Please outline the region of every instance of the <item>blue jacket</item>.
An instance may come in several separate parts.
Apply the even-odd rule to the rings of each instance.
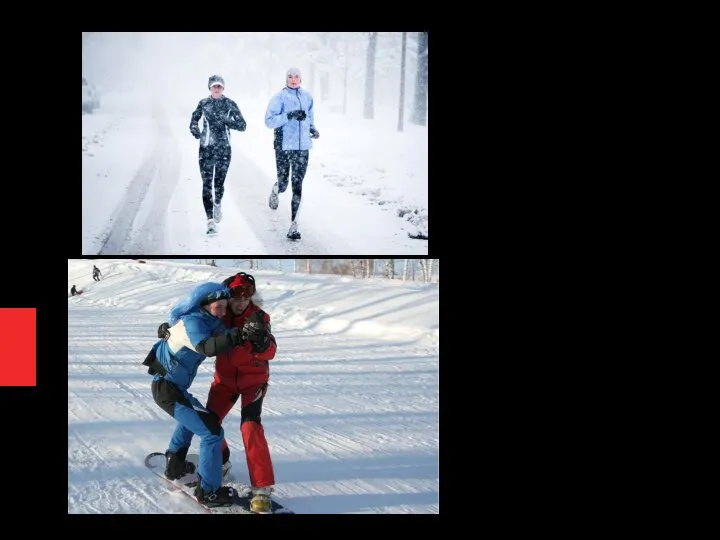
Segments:
[[[265,114],[265,123],[267,127],[273,129],[282,128],[282,150],[308,150],[312,148],[312,140],[310,136],[310,128],[315,129],[313,99],[310,93],[301,88],[293,89],[286,87],[271,98]],[[308,115],[304,121],[287,119],[287,113],[295,110],[303,110]]]
[[[158,380],[162,378],[173,383],[185,393],[193,382],[200,364],[205,360],[206,356],[198,353],[196,349],[200,343],[213,336],[227,332],[222,320],[211,315],[201,304],[209,295],[224,294],[228,289],[221,284],[215,283],[204,283],[194,288],[187,299],[173,308],[170,314],[170,336],[167,341],[163,340],[157,341],[153,347],[157,360],[168,372],[165,376],[155,375],[153,380]]]

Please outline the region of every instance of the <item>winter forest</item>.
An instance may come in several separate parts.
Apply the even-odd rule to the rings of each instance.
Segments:
[[[214,266],[235,266],[250,270],[276,270],[281,272],[315,274],[336,274],[366,279],[379,277],[409,281],[435,282],[439,284],[439,259],[261,259],[257,258],[239,259],[206,259],[195,259],[196,263]],[[165,259],[172,261],[187,259]]]
[[[349,109],[361,110],[365,119],[395,114],[399,132],[407,122],[427,126],[428,74],[428,32],[266,32],[238,33],[223,32],[201,33],[109,33],[83,32],[83,73],[102,89],[141,90],[149,92],[161,92],[170,86],[175,94],[180,87],[195,96],[210,72],[224,73],[226,80],[242,81],[242,88],[234,90],[233,94],[241,98],[264,99],[276,92],[282,83],[280,75],[291,65],[302,64],[307,66],[303,79],[304,87],[314,94],[316,101],[333,112],[345,114]],[[117,55],[109,62],[103,40],[111,40]],[[93,54],[103,54],[101,62]]]

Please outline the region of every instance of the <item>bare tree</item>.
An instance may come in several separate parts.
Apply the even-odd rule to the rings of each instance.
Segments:
[[[348,44],[345,40],[344,55],[344,71],[343,94],[343,105],[342,112],[345,116],[347,109],[347,85],[349,65]]]
[[[421,269],[422,281],[427,282],[431,282],[433,263],[434,265],[434,259],[417,259],[418,263]]]
[[[401,69],[400,80],[400,91],[399,110],[398,131],[403,132],[404,99],[405,91],[405,77],[406,55],[407,32],[403,32],[402,35]]]
[[[377,32],[371,32],[369,38],[369,42],[367,51],[366,70],[365,100],[364,105],[364,119],[374,119],[374,85],[375,63],[376,56]]]
[[[352,274],[354,278],[361,277],[363,277],[363,272],[362,268],[363,268],[362,260],[355,259],[351,259],[351,263],[350,261],[351,266]]]
[[[408,272],[410,264],[410,260],[405,258],[404,262],[403,275],[403,281],[406,281],[408,278]]]
[[[427,32],[418,32],[418,39],[417,66],[416,75],[415,90],[412,120],[414,124],[426,126],[427,103],[428,83],[428,36]]]
[[[384,265],[384,276],[390,279],[394,279],[395,275],[395,260],[393,259],[386,259]]]
[[[421,270],[422,281],[427,281],[427,274],[426,261],[423,259],[417,259],[418,263]]]

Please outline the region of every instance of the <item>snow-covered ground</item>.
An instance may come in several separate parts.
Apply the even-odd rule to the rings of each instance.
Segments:
[[[263,408],[263,421],[276,473],[276,498],[295,512],[334,514],[439,513],[439,284],[381,279],[355,279],[339,276],[294,274],[264,270],[253,272],[279,346],[276,358],[271,361],[270,387]],[[239,270],[178,262],[111,260],[68,260],[68,283],[84,290],[82,295],[68,299],[68,513],[194,513],[202,510],[188,498],[174,491],[142,465],[147,453],[166,449],[175,421],[155,405],[150,392],[151,378],[141,363],[156,338],[157,325],[166,320],[170,307],[200,281],[220,281]],[[248,482],[242,439],[239,430],[240,416],[238,407],[223,421],[236,482]],[[190,391],[204,403],[212,379],[213,361],[208,358],[201,367]],[[93,262],[103,270],[103,281],[96,283],[90,278]],[[199,451],[195,439],[190,452]]]
[[[391,116],[366,121],[358,114],[341,115],[316,106],[316,126],[322,136],[313,142],[297,223],[304,239],[294,243],[285,238],[290,222],[291,189],[280,195],[280,207],[273,212],[266,203],[276,176],[272,131],[264,125],[266,101],[239,98],[230,86],[225,95],[236,100],[248,124],[245,132],[231,131],[232,160],[225,184],[222,219],[217,237],[205,235],[205,215],[201,199],[202,184],[198,164],[198,144],[189,131],[190,114],[204,94],[201,90],[183,101],[163,94],[161,102],[150,96],[113,92],[104,95],[101,107],[92,114],[83,114],[83,178],[82,199],[83,255],[158,254],[192,255],[197,253],[278,255],[282,254],[349,255],[428,255],[428,240],[409,238],[408,234],[428,234],[428,128],[410,125],[400,134]]]

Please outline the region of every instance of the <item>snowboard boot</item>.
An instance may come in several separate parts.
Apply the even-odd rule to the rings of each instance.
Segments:
[[[278,205],[278,183],[276,182],[273,187],[270,195],[269,202],[269,207],[274,210],[277,209]]]
[[[198,482],[196,488],[195,486],[194,494],[198,501],[208,507],[229,506],[233,504],[233,499],[236,494],[234,488],[227,486],[221,486],[214,492],[205,492],[202,487],[202,478],[198,473]]]
[[[213,208],[214,212],[214,221],[217,223],[221,222],[222,217],[221,203],[216,203]]]
[[[207,221],[207,234],[213,234],[217,232],[215,219],[209,218]]]
[[[191,462],[186,462],[186,456],[189,448],[184,448],[174,452],[168,451],[165,453],[166,461],[165,476],[170,480],[175,480],[184,476],[195,472],[195,465]]]
[[[270,496],[273,490],[272,486],[266,486],[268,487],[256,488],[252,487],[253,496],[250,502],[250,510],[255,513],[262,514],[272,514],[272,506]]]
[[[297,230],[297,225],[296,221],[292,221],[290,228],[287,234],[287,239],[297,240],[301,238],[300,234]]]

